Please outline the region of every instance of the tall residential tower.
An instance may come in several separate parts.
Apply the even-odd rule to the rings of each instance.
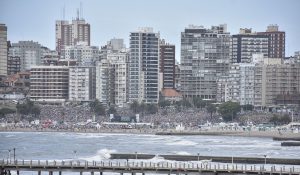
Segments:
[[[130,48],[129,71],[129,103],[136,100],[140,102],[151,103],[158,103],[159,93],[159,84],[158,80],[159,76],[159,37],[160,39],[159,33],[155,33],[152,28],[141,28],[136,32],[131,32],[130,37]]]

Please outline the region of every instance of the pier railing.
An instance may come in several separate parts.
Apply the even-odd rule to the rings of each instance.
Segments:
[[[154,173],[165,174],[180,173],[187,174],[201,172],[208,172],[214,173],[218,172],[229,173],[264,174],[294,174],[300,175],[300,168],[296,166],[262,165],[236,164],[229,164],[209,162],[185,162],[171,161],[153,162],[150,160],[143,161],[141,160],[134,160],[126,161],[128,160],[98,161],[67,160],[63,161],[49,160],[17,160],[13,161],[7,160],[0,160],[1,171],[11,170],[20,171],[56,171],[93,172],[111,172],[122,173]]]

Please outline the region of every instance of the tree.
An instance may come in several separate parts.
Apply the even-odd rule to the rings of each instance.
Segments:
[[[210,113],[210,118],[212,121],[212,117],[213,113],[215,113],[217,109],[216,110],[216,106],[210,103],[210,105],[209,103],[206,107],[207,112]]]
[[[0,117],[5,117],[6,114],[9,114],[17,112],[13,109],[7,108],[3,108],[1,109],[0,110]]]
[[[109,114],[116,114],[117,111],[116,110],[114,106],[110,106],[110,107],[107,112]]]
[[[100,101],[96,99],[96,100],[90,103],[90,107],[93,112],[97,115],[105,115],[105,109],[103,105],[101,104],[103,103],[98,102]]]
[[[239,103],[228,101],[230,102],[226,102],[220,105],[218,111],[221,114],[223,118],[223,120],[228,121],[233,121],[233,120],[236,116],[239,111],[240,111],[240,107]]]
[[[164,108],[171,105],[171,102],[167,100],[160,100],[158,104],[161,108]]]
[[[153,114],[157,113],[158,109],[156,104],[147,104],[146,109],[147,109],[147,113],[152,114]]]
[[[275,125],[282,125],[287,124],[291,122],[291,118],[286,114],[282,116],[280,116],[275,114],[270,118],[269,122],[274,124]]]
[[[35,118],[40,115],[41,110],[40,110],[39,106],[34,105],[31,109],[31,113],[33,114]]]
[[[253,105],[249,104],[245,104],[247,105],[243,105],[242,108],[244,111],[252,111],[253,109]]]
[[[138,113],[139,112],[139,108],[140,106],[138,102],[139,101],[134,100],[136,101],[134,101],[130,104],[130,108],[134,113]]]
[[[197,108],[202,108],[206,106],[205,100],[204,102],[200,97],[194,97],[193,100],[193,105]]]

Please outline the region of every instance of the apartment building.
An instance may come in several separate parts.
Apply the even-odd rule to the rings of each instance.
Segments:
[[[33,66],[31,67],[30,84],[30,99],[34,101],[46,103],[59,103],[64,102],[68,100],[69,82],[69,67],[65,66]]]

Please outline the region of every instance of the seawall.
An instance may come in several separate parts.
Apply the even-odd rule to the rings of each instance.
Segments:
[[[156,156],[152,154],[122,154],[112,153],[110,159],[151,159]],[[266,157],[266,163],[269,164],[277,164],[296,165],[300,165],[300,159],[279,158],[270,158]],[[263,164],[265,163],[265,159],[262,155],[261,159],[260,157],[254,158],[256,157],[234,157],[233,160],[234,163],[256,164]],[[198,156],[192,155],[160,155],[158,156],[162,157],[167,160],[186,161],[196,161],[198,160]],[[199,160],[210,160],[213,162],[227,163],[231,163],[232,161],[232,157],[214,156],[199,156]]]

